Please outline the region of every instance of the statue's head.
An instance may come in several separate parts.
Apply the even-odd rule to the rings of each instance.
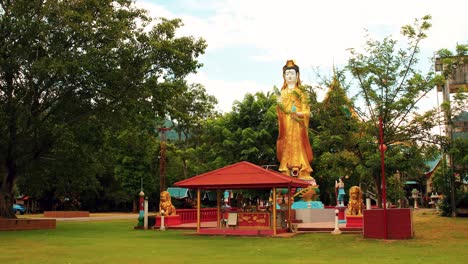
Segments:
[[[300,77],[299,68],[295,63],[293,60],[288,60],[284,66],[283,67],[283,73],[284,83],[283,88],[285,88],[287,84],[301,85],[300,84]]]
[[[288,60],[284,66],[283,67],[283,75],[286,71],[287,70],[294,70],[296,74],[299,74],[299,66],[295,64],[296,63],[292,60]]]
[[[167,191],[164,191],[160,193],[160,201],[163,202],[169,201],[171,200],[170,195],[171,194]]]
[[[358,199],[360,196],[360,192],[361,194],[360,188],[358,186],[354,186],[350,188],[349,193],[351,198]]]

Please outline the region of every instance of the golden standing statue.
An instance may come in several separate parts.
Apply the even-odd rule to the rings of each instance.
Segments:
[[[284,83],[281,89],[281,96],[277,98],[278,105],[277,108],[279,131],[277,142],[277,158],[280,163],[279,171],[287,175],[301,178],[307,180],[313,179],[310,175],[312,171],[310,164],[313,158],[312,150],[309,141],[308,132],[310,112],[310,107],[306,93],[301,89],[299,68],[292,60],[288,60],[283,68],[283,73]]]

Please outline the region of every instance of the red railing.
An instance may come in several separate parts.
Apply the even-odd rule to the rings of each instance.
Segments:
[[[177,209],[177,214],[181,216],[181,219],[182,223],[192,223],[197,221],[197,210],[195,209]],[[214,221],[218,220],[217,219],[217,209],[215,208],[204,208],[202,209],[201,210],[201,222]]]
[[[197,218],[197,210],[195,209],[177,209],[177,215],[181,215],[181,222],[184,223],[192,223],[196,222]],[[217,219],[217,208],[202,208],[201,211],[201,222],[214,221],[218,220]],[[232,211],[233,209],[229,210]]]

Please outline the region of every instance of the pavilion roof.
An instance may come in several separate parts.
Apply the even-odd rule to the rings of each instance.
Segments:
[[[287,176],[278,172],[269,170],[257,165],[244,161],[242,161],[225,167],[201,174],[185,180],[180,181],[175,183],[175,186],[189,188],[212,189],[254,189],[280,187],[288,187],[303,188],[309,186],[310,183],[293,177]]]

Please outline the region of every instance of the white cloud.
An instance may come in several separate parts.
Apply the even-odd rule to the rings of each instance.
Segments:
[[[148,2],[144,1],[138,1],[136,4],[137,7],[148,11],[149,15],[154,18],[157,17],[162,17],[170,19],[174,18],[178,17],[177,16],[162,6]]]
[[[247,93],[253,94],[257,92],[264,92],[273,91],[273,87],[269,87],[250,80],[242,80],[231,82],[209,78],[207,74],[202,72],[195,75],[193,74],[189,75],[187,79],[189,83],[199,83],[204,85],[206,89],[209,94],[214,96],[218,99],[218,103],[217,110],[221,112],[227,112],[231,111],[234,101],[242,101]]]
[[[401,26],[413,23],[414,19],[429,14],[433,16],[432,22],[433,26],[428,34],[428,38],[421,43],[421,49],[430,53],[421,55],[421,61],[426,61],[434,51],[443,48],[453,49],[457,43],[468,43],[468,20],[466,19],[467,1],[446,0],[443,4],[438,0],[418,0],[408,1],[404,0],[382,1],[366,0],[344,1],[337,0],[325,1],[293,0],[287,1],[253,0],[227,0],[211,1],[179,0],[178,5],[184,7],[182,13],[174,14],[158,4],[154,4],[148,1],[137,1],[137,5],[149,10],[152,16],[172,18],[178,17],[184,21],[185,25],[178,34],[205,38],[208,44],[207,53],[233,47],[255,49],[259,53],[248,58],[238,58],[243,61],[250,60],[252,64],[258,61],[276,62],[294,58],[301,67],[319,66],[344,65],[348,58],[347,48],[358,48],[364,44],[364,28],[369,29],[371,34],[379,38],[390,35],[398,39]],[[194,78],[207,87],[208,92],[216,96],[223,111],[230,111],[233,100],[241,100],[245,93],[264,89],[271,90],[271,87],[262,87],[257,80],[240,80],[232,82],[222,81],[213,74],[204,73],[202,68]],[[270,79],[276,79],[275,75]]]

